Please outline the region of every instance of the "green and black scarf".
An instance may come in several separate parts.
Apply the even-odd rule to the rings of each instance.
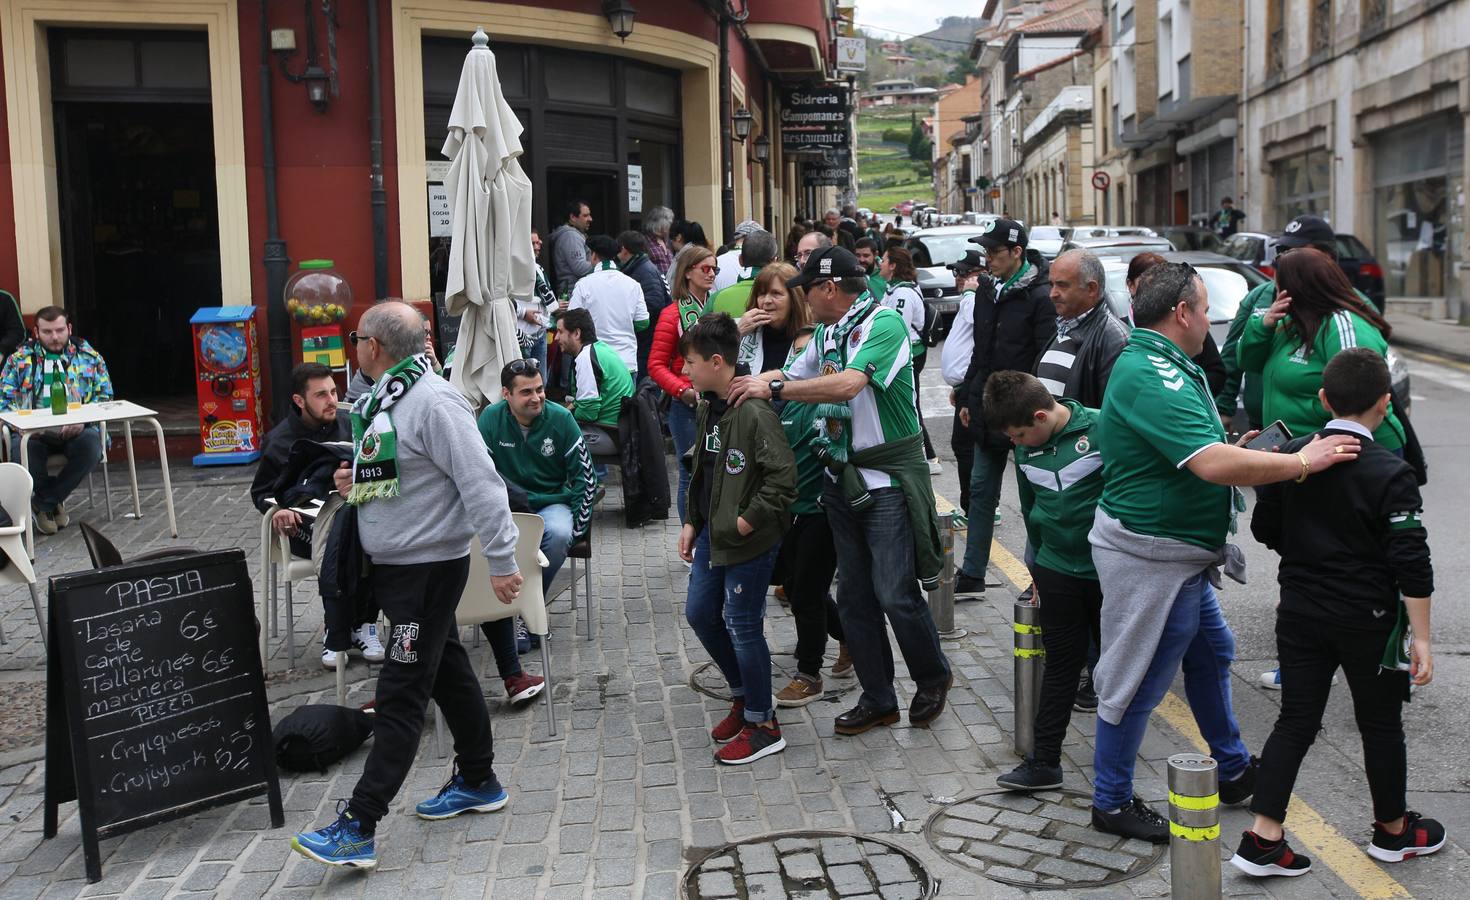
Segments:
[[[346,502],[358,505],[380,498],[390,498],[400,495],[400,482],[397,469],[396,436],[389,412],[431,368],[426,355],[421,354],[401,360],[376,381],[372,390],[359,398],[353,406],[350,417],[354,446],[353,483]]]

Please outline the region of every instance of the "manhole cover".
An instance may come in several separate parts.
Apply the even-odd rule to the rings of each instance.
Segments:
[[[935,813],[926,824],[925,832],[931,845],[956,863],[1001,883],[1043,889],[1098,887],[1135,877],[1151,869],[1163,856],[1168,847],[1106,834],[1090,828],[1090,794],[1065,789],[1028,795],[1003,791],[983,793],[961,800]]]
[[[783,833],[748,839],[713,850],[690,868],[682,882],[682,895],[690,900],[771,900],[790,897],[794,900],[875,895],[887,900],[918,900],[934,896],[938,883],[913,855],[888,841],[838,832],[813,831]]]
[[[691,689],[721,701],[730,702],[732,698],[723,675],[712,661],[701,665],[693,671],[688,682]],[[857,686],[856,677],[836,678],[825,674],[823,679],[824,693],[818,702],[835,700]],[[797,671],[794,664],[789,666],[777,661],[773,654],[773,693],[780,691]]]

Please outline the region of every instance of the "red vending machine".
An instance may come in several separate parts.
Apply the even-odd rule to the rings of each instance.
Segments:
[[[202,307],[191,319],[195,353],[202,452],[192,457],[195,466],[251,463],[260,457],[263,437],[261,425],[261,365],[255,306]]]

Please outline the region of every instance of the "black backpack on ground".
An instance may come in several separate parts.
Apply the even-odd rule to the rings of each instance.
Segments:
[[[310,704],[295,709],[274,727],[273,734],[277,765],[283,770],[295,772],[325,772],[329,766],[339,761],[361,745],[373,732],[372,716],[360,710],[329,704]]]

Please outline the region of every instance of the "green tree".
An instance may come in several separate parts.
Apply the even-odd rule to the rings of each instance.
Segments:
[[[914,160],[929,161],[932,155],[932,142],[924,133],[921,125],[915,116],[911,113],[911,127],[908,145],[909,157]]]

